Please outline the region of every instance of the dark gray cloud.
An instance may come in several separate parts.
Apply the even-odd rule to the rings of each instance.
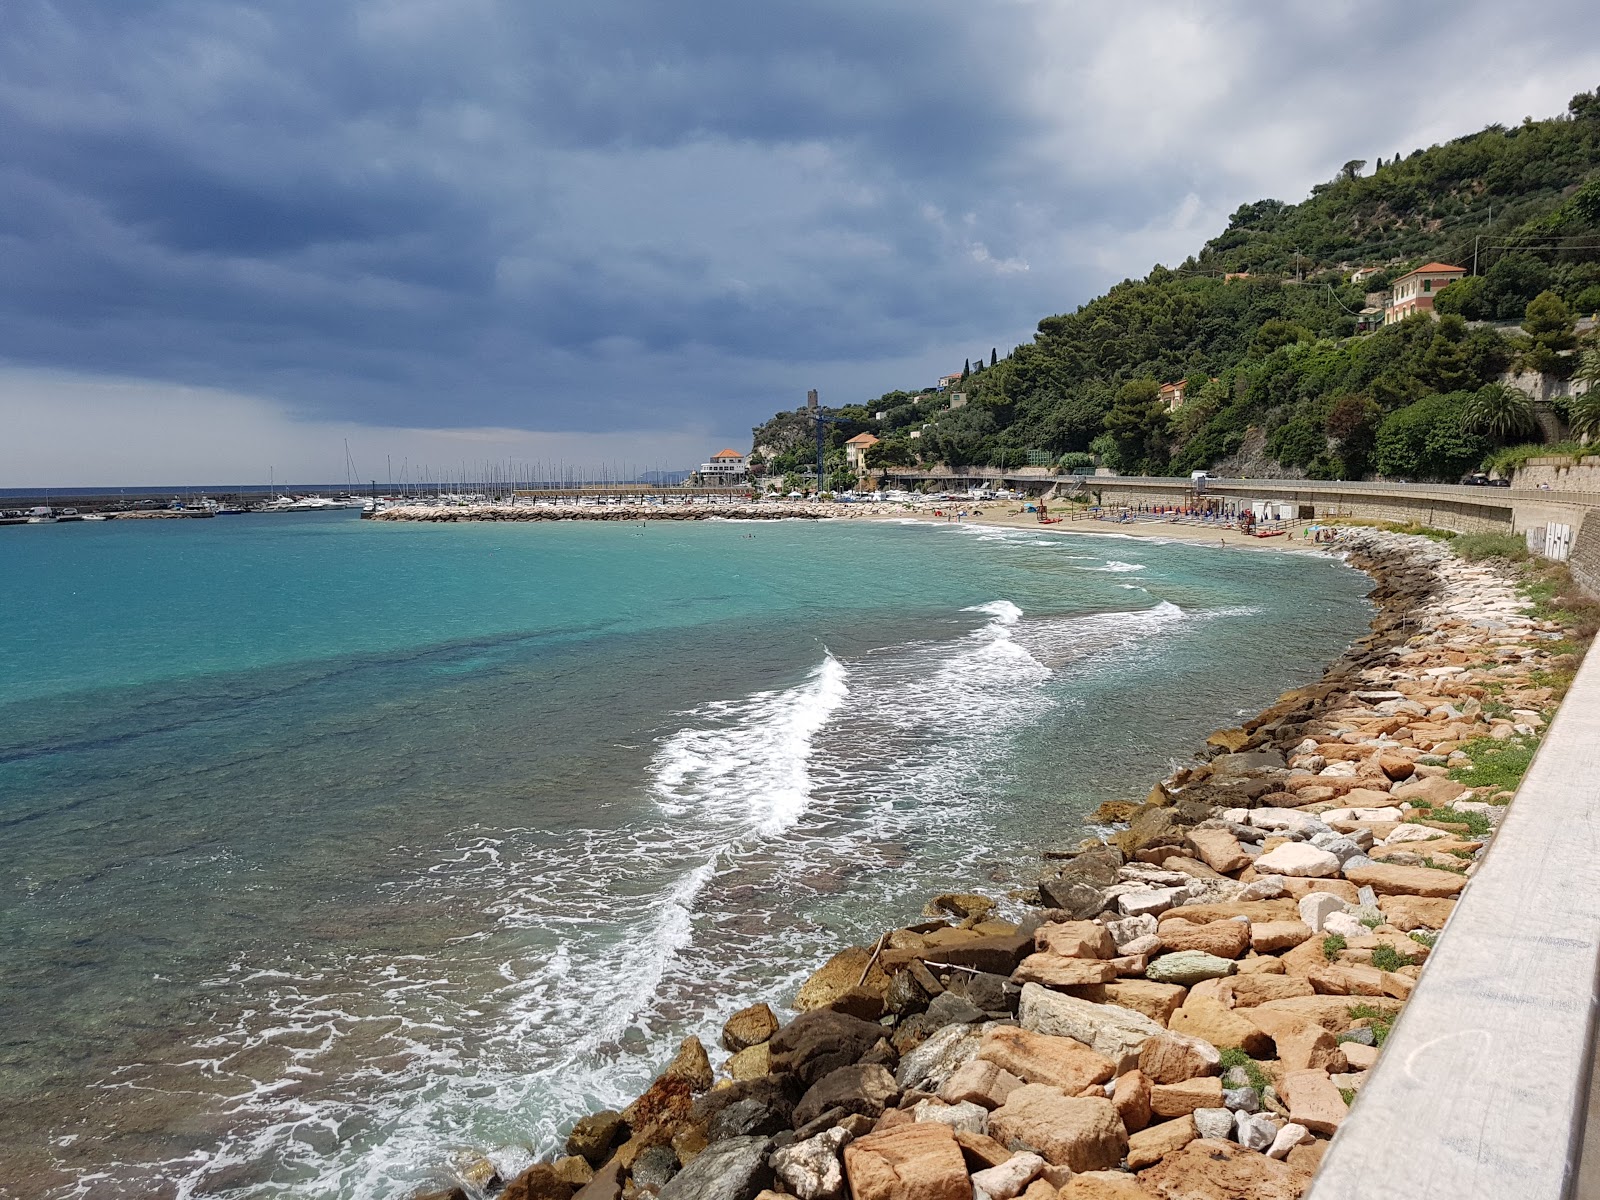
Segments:
[[[1022,0],[820,0],[777,6],[718,0],[285,0],[256,4],[185,0],[9,0],[0,68],[0,359],[19,366],[228,388],[321,420],[408,426],[500,426],[540,430],[713,429],[731,436],[815,384],[839,402],[918,382],[966,356],[1025,338],[1040,315],[1074,307],[1109,282],[1194,250],[1238,203],[1268,194],[1294,199],[1349,157],[1375,158],[1499,121],[1558,111],[1572,92],[1600,81],[1600,22],[1584,2],[1555,0],[1534,19],[1485,0],[1375,10],[1347,3],[1227,4],[1070,5]]]

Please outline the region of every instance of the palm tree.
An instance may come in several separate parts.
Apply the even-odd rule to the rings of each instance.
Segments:
[[[1600,350],[1587,350],[1582,357],[1582,363],[1575,377],[1575,382],[1586,384],[1586,391],[1572,400],[1570,408],[1570,423],[1573,433],[1586,440],[1600,438]]]
[[[1504,446],[1516,438],[1530,436],[1538,430],[1531,397],[1521,389],[1505,384],[1496,383],[1484,386],[1469,400],[1466,411],[1466,426],[1469,431],[1486,436],[1496,443]]]

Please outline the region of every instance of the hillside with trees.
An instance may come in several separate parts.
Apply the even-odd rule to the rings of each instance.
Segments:
[[[883,439],[867,453],[868,468],[940,463],[955,467],[1050,462],[1068,468],[1096,463],[1124,473],[1171,475],[1247,459],[1278,474],[1324,478],[1454,479],[1501,449],[1540,438],[1533,397],[1508,382],[1508,371],[1594,380],[1600,351],[1575,335],[1575,317],[1600,311],[1600,96],[1599,92],[1576,95],[1563,115],[1510,127],[1494,126],[1431,148],[1349,163],[1298,205],[1268,199],[1239,207],[1222,233],[1177,267],[1156,266],[1142,279],[1124,281],[1074,312],[1043,318],[1032,342],[966,366],[962,380],[942,392],[891,392],[874,401],[830,410],[828,487],[850,483],[840,446],[863,430]],[[1460,265],[1474,272],[1438,292],[1436,310],[1376,328],[1369,297],[1414,268],[1431,261]],[[754,431],[766,472],[790,480],[816,457],[811,423],[791,412]],[[1554,400],[1554,413],[1578,432],[1600,432],[1599,391],[1592,398]],[[1159,386],[1182,382],[1185,401],[1169,413]]]

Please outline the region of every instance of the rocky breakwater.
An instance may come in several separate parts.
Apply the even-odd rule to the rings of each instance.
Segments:
[[[630,1108],[581,1119],[561,1156],[478,1191],[512,1200],[606,1200],[651,1195],[667,1200],[1147,1200],[1288,1200],[1301,1195],[1372,1069],[1510,794],[1453,779],[1481,747],[1535,737],[1554,699],[1544,673],[1560,665],[1559,630],[1526,617],[1510,580],[1419,539],[1362,533],[1346,542],[1351,557],[1377,579],[1374,629],[1316,685],[1291,692],[1249,724],[1213,735],[1206,760],[1164,779],[1143,803],[1105,806],[1116,832],[1053,854],[1017,920],[998,920],[995,900],[965,893],[935,897],[924,921],[839,952],[801,987],[788,1025],[762,1004],[735,1013],[722,1028],[720,1072],[695,1038]],[[463,1187],[435,1199],[469,1200]]]
[[[740,503],[676,503],[472,505],[402,505],[363,515],[372,520],[444,523],[467,522],[610,521],[660,521],[822,519],[906,516],[910,510],[906,504],[868,503],[845,504],[797,501]]]

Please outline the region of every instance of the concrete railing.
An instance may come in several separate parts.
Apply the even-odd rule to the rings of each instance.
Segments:
[[[1311,1200],[1559,1200],[1600,1195],[1600,1180],[1587,1174],[1578,1191],[1594,1062],[1600,957],[1600,653],[1582,666],[1488,851],[1457,906],[1353,1111],[1336,1136],[1310,1192]],[[1593,1150],[1586,1172],[1600,1172]]]

